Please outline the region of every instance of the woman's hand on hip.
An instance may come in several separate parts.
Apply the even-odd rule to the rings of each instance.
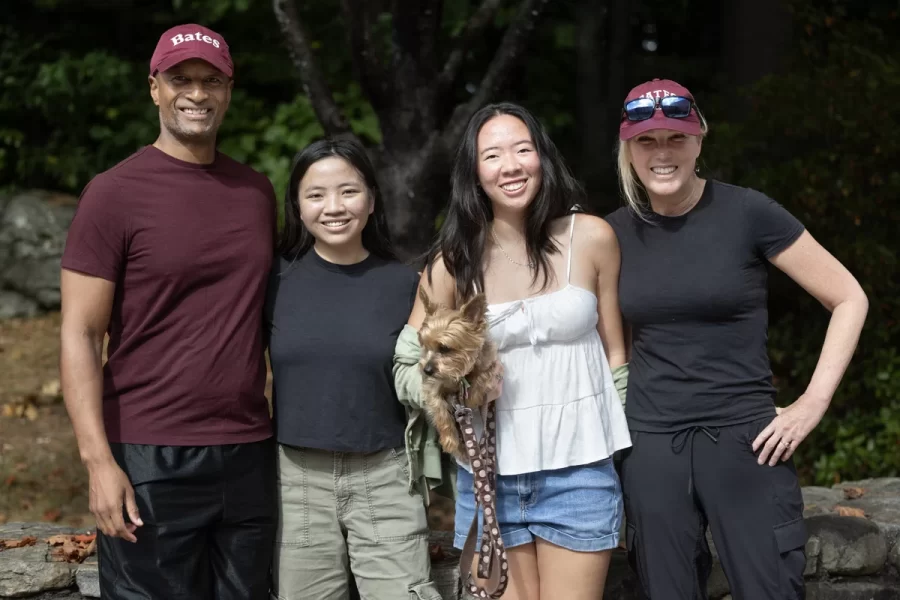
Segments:
[[[754,452],[759,452],[758,463],[762,465],[768,462],[769,466],[774,466],[780,461],[786,461],[793,455],[796,449],[818,424],[822,418],[828,403],[821,403],[805,395],[786,408],[776,409],[777,416],[763,429],[753,442],[752,447]]]

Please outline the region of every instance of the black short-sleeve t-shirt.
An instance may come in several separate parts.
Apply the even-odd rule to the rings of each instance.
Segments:
[[[774,414],[774,390],[767,349],[767,285],[768,259],[785,249],[804,232],[803,225],[775,201],[756,191],[709,180],[697,205],[685,215],[670,217],[651,214],[647,223],[625,207],[606,217],[618,236],[622,259],[619,286],[619,301],[624,320],[632,329],[632,350],[626,408],[629,425],[633,430],[655,432],[673,431],[693,425],[726,426]]]
[[[397,400],[392,373],[394,348],[398,337],[410,314],[418,285],[417,272],[403,264],[371,255],[361,262],[350,265],[333,264],[323,259],[314,250],[310,250],[296,261],[276,259],[270,280],[266,314],[269,331],[269,349],[273,375],[273,405],[277,439],[281,444],[332,451],[369,453],[404,445],[405,407]]]

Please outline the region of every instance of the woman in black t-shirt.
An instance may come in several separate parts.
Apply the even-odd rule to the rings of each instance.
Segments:
[[[353,579],[362,597],[374,600],[440,597],[430,575],[427,520],[422,496],[410,492],[410,469],[403,437],[407,418],[394,390],[392,373],[394,345],[412,307],[418,283],[417,272],[394,259],[375,173],[363,147],[356,142],[323,140],[310,145],[295,157],[284,205],[285,223],[271,277],[267,303],[269,350],[273,373],[273,405],[278,444],[279,516],[273,570],[273,594],[283,600],[325,599],[346,600],[352,596]]]
[[[620,309],[631,332],[626,412],[634,446],[623,453],[621,472],[625,503],[629,557],[647,597],[673,599],[705,598],[711,561],[705,535],[709,526],[734,598],[803,598],[806,535],[800,489],[791,456],[822,418],[853,354],[867,311],[867,298],[853,276],[805,231],[803,225],[776,202],[756,191],[698,177],[696,163],[707,127],[689,91],[671,80],[652,80],[633,89],[626,98],[621,122],[618,162],[620,181],[628,205],[607,217],[619,238],[622,260],[619,290]],[[767,268],[771,263],[786,273],[833,313],[817,368],[805,393],[787,408],[777,410],[767,351]]]

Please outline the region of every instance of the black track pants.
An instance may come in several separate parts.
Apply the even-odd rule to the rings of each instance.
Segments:
[[[137,544],[99,534],[98,539],[101,598],[118,600],[268,600],[269,574],[274,546],[277,516],[277,507],[274,439],[259,442],[221,446],[185,447],[111,444],[114,456],[131,481],[143,526],[136,530]]]
[[[768,418],[723,428],[693,428],[672,434],[631,432],[633,446],[623,454],[621,477],[625,501],[627,545],[631,564],[638,576],[643,597],[655,600],[705,600],[711,560],[705,534],[709,526],[735,600],[792,600],[804,598],[805,545],[807,537],[802,514],[803,507],[799,483],[792,460],[771,467],[757,464],[751,445],[754,438],[772,419]]]

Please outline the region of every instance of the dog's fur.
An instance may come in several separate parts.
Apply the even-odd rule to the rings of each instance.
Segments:
[[[485,402],[487,393],[495,384],[493,366],[497,356],[496,347],[489,337],[486,315],[487,303],[484,294],[478,294],[457,309],[433,304],[424,290],[420,288],[419,294],[427,314],[419,331],[422,354],[419,364],[422,375],[422,394],[424,408],[439,435],[440,444],[446,452],[467,461],[461,445],[453,405],[459,403],[473,409],[480,408]],[[463,377],[468,383],[468,398],[459,397]]]

